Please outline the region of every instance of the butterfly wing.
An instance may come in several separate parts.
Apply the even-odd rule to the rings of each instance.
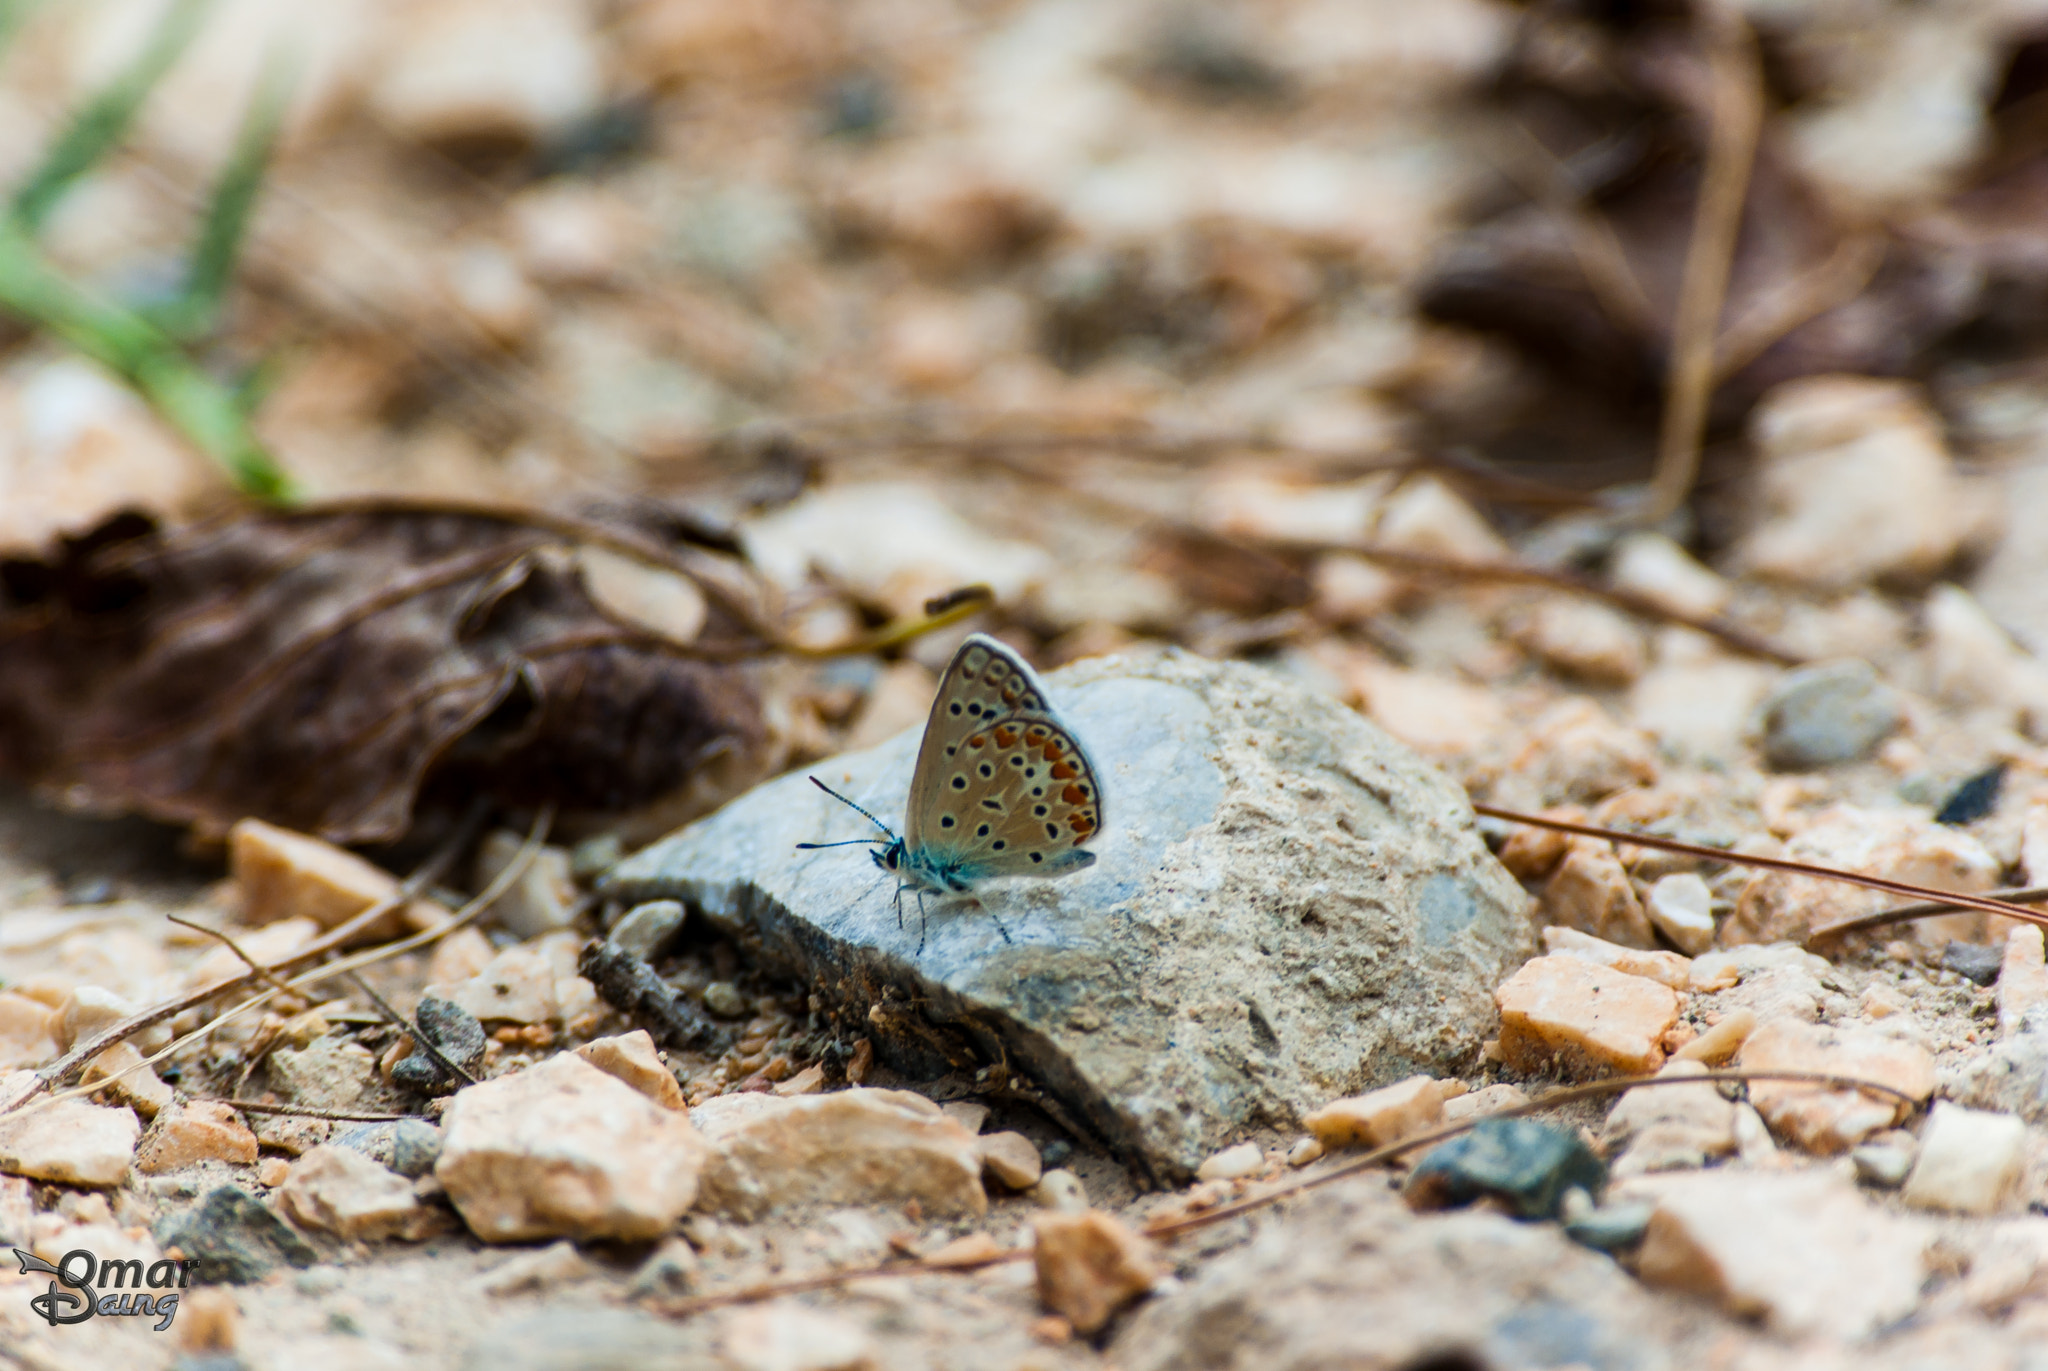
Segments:
[[[946,770],[958,755],[958,747],[969,735],[999,719],[1012,716],[1054,718],[1046,691],[1034,672],[1005,644],[984,634],[972,634],[960,645],[942,677],[925,730],[913,773],[905,821],[905,836],[912,849],[945,835],[921,821],[936,814],[939,792],[952,773]]]
[[[1060,723],[1042,715],[1004,717],[947,745],[928,811],[918,815],[923,844],[912,845],[919,861],[935,871],[952,873],[967,885],[989,877],[1055,874],[1091,863],[1094,856],[1080,847],[1102,827],[1101,793],[1096,771],[1078,739]]]
[[[978,633],[966,639],[941,680],[913,776],[904,834],[911,853],[931,869],[957,872],[970,881],[998,875],[1054,874],[1094,860],[1079,845],[1101,829],[1104,821],[1099,772],[1079,739],[1053,712],[1046,690],[1032,669],[1001,642]]]

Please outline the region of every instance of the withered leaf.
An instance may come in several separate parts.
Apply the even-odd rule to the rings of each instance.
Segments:
[[[0,772],[35,784],[76,809],[140,813],[215,833],[249,814],[345,844],[397,840],[422,806],[466,807],[478,795],[506,805],[551,803],[567,811],[632,811],[698,784],[707,765],[758,753],[765,729],[746,657],[765,646],[741,600],[711,584],[696,639],[680,644],[612,613],[586,589],[576,551],[587,540],[684,567],[680,552],[635,526],[483,509],[368,505],[241,516],[172,531],[123,515],[43,561],[0,561]]]
[[[1650,10],[1585,23],[1560,11],[1531,16],[1533,29],[1564,28],[1519,50],[1499,78],[1505,142],[1501,162],[1517,164],[1520,198],[1505,199],[1447,245],[1419,288],[1420,304],[1429,317],[1502,336],[1551,373],[1625,414],[1651,415],[1662,392],[1681,277],[1693,233],[1708,131],[1715,118],[1714,84],[1693,26],[1677,11]],[[1819,373],[1900,374],[1983,306],[1975,276],[1916,236],[1843,217],[1785,149],[1783,125],[1769,105],[1745,189],[1741,227],[1721,312],[1722,368],[1714,419],[1723,425],[1739,418],[1760,394],[1784,380]],[[1598,58],[1565,71],[1548,60],[1565,28]],[[1767,25],[1757,34],[1767,73],[1780,74],[1785,58]]]

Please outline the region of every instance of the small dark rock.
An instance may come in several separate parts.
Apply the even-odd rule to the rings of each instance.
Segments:
[[[422,1120],[404,1119],[362,1125],[336,1137],[335,1143],[361,1152],[393,1171],[410,1179],[416,1179],[430,1172],[440,1153],[443,1139],[438,1129]]]
[[[888,86],[881,78],[871,73],[853,73],[833,83],[825,95],[822,123],[824,136],[858,140],[873,138],[885,131],[890,118],[892,103]]]
[[[1982,986],[1989,986],[1998,979],[2003,959],[2003,949],[1999,947],[1952,940],[1947,943],[1943,954],[1942,967]]]
[[[197,1279],[207,1283],[247,1284],[260,1279],[281,1264],[304,1268],[319,1261],[318,1251],[271,1210],[240,1188],[226,1184],[209,1192],[198,1204],[165,1218],[153,1233],[160,1248],[179,1247],[187,1258],[198,1259]]]
[[[1404,1194],[1413,1209],[1428,1210],[1462,1207],[1486,1196],[1502,1199],[1523,1219],[1555,1218],[1565,1192],[1576,1186],[1597,1197],[1605,1183],[1605,1165],[1574,1132],[1525,1119],[1486,1119],[1469,1132],[1432,1150],[1420,1161],[1408,1182]]]
[[[1968,778],[1958,785],[1945,801],[1935,816],[1937,823],[1954,826],[1968,825],[1992,814],[1997,808],[2007,770],[2006,763],[2000,762]]]
[[[463,1083],[419,1041],[423,1038],[447,1060],[468,1071],[482,1060],[487,1040],[478,1019],[456,1004],[430,996],[421,999],[414,1013],[416,1051],[393,1066],[391,1076],[393,1083],[403,1089],[426,1094],[445,1094]]]
[[[1049,1169],[1062,1166],[1071,1158],[1074,1150],[1073,1144],[1065,1139],[1056,1139],[1046,1144],[1041,1153],[1043,1166]]]

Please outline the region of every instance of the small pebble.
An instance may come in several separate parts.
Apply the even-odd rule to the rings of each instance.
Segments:
[[[643,960],[653,960],[681,929],[687,912],[679,901],[661,900],[641,904],[628,911],[609,932],[610,940]]]
[[[1121,1307],[1150,1289],[1160,1274],[1147,1242],[1114,1216],[1084,1207],[1080,1212],[1049,1214],[1035,1220],[1034,1256],[1039,1296],[1050,1312],[1064,1317],[1079,1333],[1094,1333]]]
[[[1763,703],[1765,761],[1778,770],[1796,770],[1817,768],[1865,758],[1904,721],[1903,708],[1897,693],[1882,682],[1868,663],[1855,659],[1827,663],[1790,672],[1770,691]]]
[[[1950,940],[1944,949],[1942,964],[1944,969],[1955,973],[1981,986],[1989,986],[1999,978],[2004,958],[2003,947]]]
[[[1225,1149],[1205,1159],[1197,1168],[1197,1176],[1201,1181],[1238,1179],[1256,1173],[1264,1167],[1265,1161],[1263,1150],[1255,1143],[1247,1141]]]
[[[735,1019],[748,1015],[752,1007],[750,1002],[732,982],[716,981],[704,987],[703,998],[706,1009],[715,1016],[727,1019]]]
[[[596,1268],[579,1253],[571,1241],[559,1241],[539,1250],[523,1253],[500,1265],[476,1280],[474,1289],[483,1294],[502,1295],[531,1290],[542,1290],[570,1283],[595,1274]]]
[[[1045,1170],[1032,1192],[1032,1198],[1041,1207],[1061,1213],[1080,1213],[1088,1208],[1088,1198],[1084,1183],[1073,1172],[1062,1169]]]
[[[1653,926],[1688,956],[1697,956],[1712,948],[1716,930],[1712,910],[1712,892],[1703,878],[1693,873],[1678,873],[1661,877],[1651,889],[1645,904],[1645,910]]]
[[[1850,1156],[1858,1181],[1875,1188],[1889,1190],[1901,1187],[1914,1164],[1915,1153],[1907,1148],[1880,1144],[1865,1144],[1851,1149]]]
[[[1380,1147],[1436,1125],[1442,1118],[1443,1090],[1439,1083],[1429,1076],[1419,1075],[1357,1097],[1338,1100],[1307,1115],[1302,1122],[1325,1147]]]
[[[1042,1159],[1036,1146],[1020,1133],[1005,1131],[980,1137],[977,1141],[984,1171],[1006,1187],[1013,1190],[1026,1190],[1036,1185],[1043,1177]]]
[[[2015,1115],[1968,1109],[1943,1100],[1935,1105],[1923,1130],[1919,1154],[1902,1192],[1906,1204],[1919,1208],[1983,1215],[2003,1209],[2011,1198],[2025,1165],[2026,1127]]]
[[[1756,1015],[1750,1009],[1738,1008],[1726,1012],[1719,1021],[1674,1053],[1678,1059],[1714,1064],[1725,1061],[1739,1049],[1756,1027]]]
[[[1292,1167],[1303,1167],[1319,1159],[1326,1154],[1324,1144],[1314,1136],[1300,1138],[1289,1150],[1286,1157],[1287,1164]]]

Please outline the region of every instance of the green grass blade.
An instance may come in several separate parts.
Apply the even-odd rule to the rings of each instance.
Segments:
[[[194,37],[210,0],[174,0],[132,64],[79,109],[46,153],[42,163],[16,191],[11,211],[15,223],[30,231],[38,229],[67,190],[122,140],[151,90]]]
[[[271,503],[294,499],[295,487],[250,429],[244,395],[200,368],[154,322],[120,305],[104,301],[63,276],[44,259],[25,228],[0,221],[0,309],[54,335],[121,376],[174,428],[224,469],[240,491]]]
[[[213,331],[231,280],[253,207],[281,131],[291,89],[291,77],[283,62],[272,61],[268,67],[245,116],[232,155],[214,186],[180,297],[156,314],[169,332],[184,338],[195,338]]]

